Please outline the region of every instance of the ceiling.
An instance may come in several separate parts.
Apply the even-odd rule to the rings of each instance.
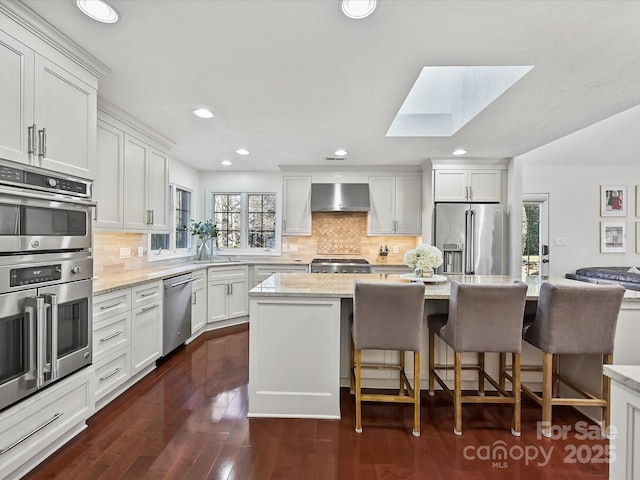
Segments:
[[[463,147],[471,158],[515,157],[640,103],[640,1],[464,1],[378,0],[377,10],[365,20],[351,20],[342,15],[339,0],[135,0],[110,0],[122,19],[114,25],[100,24],[84,16],[75,6],[75,0],[24,0],[25,4],[113,70],[100,80],[99,95],[175,142],[172,156],[200,170],[265,170],[317,168],[361,168],[375,166],[419,166],[432,157],[449,157],[454,149]],[[524,77],[451,137],[385,137],[387,131],[423,66],[470,66],[535,65]],[[192,109],[205,106],[212,110],[216,118],[205,120],[192,116]],[[327,161],[339,147],[349,152],[344,161]],[[233,153],[241,146],[252,153],[243,157]],[[228,168],[219,163],[226,158],[234,163]]]

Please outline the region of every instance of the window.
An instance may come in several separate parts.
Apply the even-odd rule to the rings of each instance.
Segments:
[[[189,231],[189,227],[192,216],[192,192],[183,188],[174,185],[170,185],[170,234],[151,234],[149,242],[149,260],[159,259],[159,257],[168,257],[187,256],[193,254],[192,249],[192,236]]]
[[[211,193],[211,211],[218,230],[217,244],[220,249],[232,249],[236,251],[230,253],[238,253],[242,250],[260,249],[269,251],[276,248],[276,193]]]

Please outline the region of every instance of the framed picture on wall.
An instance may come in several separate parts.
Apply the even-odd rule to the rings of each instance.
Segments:
[[[626,222],[601,222],[601,247],[600,249],[601,253],[626,253]]]
[[[627,205],[628,201],[627,196],[627,190],[626,186],[620,185],[610,185],[606,186],[601,186],[601,216],[627,216]]]

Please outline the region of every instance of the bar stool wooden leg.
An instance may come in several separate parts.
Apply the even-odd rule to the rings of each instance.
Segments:
[[[504,390],[506,389],[506,379],[505,375],[506,371],[506,353],[500,353],[499,356],[499,383],[500,387]]]
[[[512,429],[511,433],[515,436],[521,436],[521,353],[512,353],[512,393],[514,400],[514,405]]]
[[[478,396],[485,396],[484,379],[483,373],[485,370],[485,356],[484,352],[478,352],[478,363],[479,367],[478,372]]]
[[[414,352],[414,386],[413,384],[414,392],[414,422],[413,435],[417,437],[420,436],[420,352]]]
[[[542,380],[543,386],[542,411],[541,434],[546,437],[551,437],[552,402],[553,361],[553,354],[544,352],[543,355],[543,373]]]
[[[610,416],[611,381],[609,377],[603,374],[602,377],[602,398],[606,403],[602,410],[601,436],[604,438],[609,438]],[[613,361],[613,354],[607,354],[603,356],[603,365],[610,365]]]
[[[354,354],[355,348],[352,336],[351,338],[350,357],[350,393],[354,395],[355,389],[355,358]]]
[[[435,340],[435,335],[433,331],[429,329],[428,340],[429,357],[428,368],[428,396],[434,396],[434,380],[433,371],[435,362],[434,360],[435,354],[434,350]]]
[[[361,350],[355,351],[355,388],[356,416],[356,425],[355,430],[358,434],[362,432],[361,409],[361,374],[362,370],[361,361]]]
[[[559,372],[559,354],[554,354],[552,358],[553,358],[552,364],[553,368],[552,387],[552,394],[551,394],[554,398],[558,396],[558,388],[559,382],[558,378]]]
[[[403,377],[402,372],[406,371],[405,370],[405,352],[401,350],[400,352],[399,350],[399,358],[400,372],[401,372],[399,376],[399,394],[400,396],[404,396],[406,391]]]
[[[462,354],[459,352],[454,352],[454,434],[458,435],[462,435],[462,405],[461,401],[462,387],[461,389],[462,381]]]

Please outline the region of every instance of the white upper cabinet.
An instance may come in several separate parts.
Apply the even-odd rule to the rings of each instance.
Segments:
[[[68,73],[63,68],[36,54],[35,61],[35,123],[38,135],[38,165],[44,168],[77,176],[93,179],[95,174],[96,145],[97,91]]]
[[[282,235],[311,235],[311,215],[310,204],[312,176],[285,176],[283,179],[283,222]]]
[[[387,235],[391,234],[402,235],[421,235],[421,175],[415,175],[389,176],[375,176],[369,177],[370,204],[370,211],[368,215],[368,235]]]
[[[30,156],[28,152],[29,135],[28,127],[32,125],[34,112],[33,108],[34,56],[33,51],[0,30],[0,104],[2,112],[0,116],[0,157],[20,163],[30,164]]]
[[[8,10],[25,10],[18,2],[0,6],[0,84],[0,157],[20,163],[41,167],[57,172],[92,179],[96,176],[96,128],[98,72],[93,70],[94,66],[83,62],[90,56],[84,52],[74,48],[66,38],[64,48],[56,43],[57,39],[48,39],[34,27],[18,21]],[[67,55],[64,50],[67,46],[74,51]]]
[[[124,176],[124,132],[103,121],[98,120],[97,131],[97,153],[96,180],[93,187],[93,196],[99,206],[96,215],[97,219],[95,226],[101,228],[117,228],[122,229],[124,224],[123,194]]]
[[[102,110],[102,105],[99,114],[97,149],[97,155],[100,161],[98,168],[99,174],[94,183],[94,197],[98,203],[96,227],[102,229],[113,229],[135,232],[168,231],[169,173],[169,156],[167,152],[170,147],[131,127],[131,121],[125,122]],[[109,112],[114,108],[104,106]]]
[[[502,170],[498,169],[454,169],[448,170],[435,170],[434,200],[437,202],[500,202],[502,197]]]

